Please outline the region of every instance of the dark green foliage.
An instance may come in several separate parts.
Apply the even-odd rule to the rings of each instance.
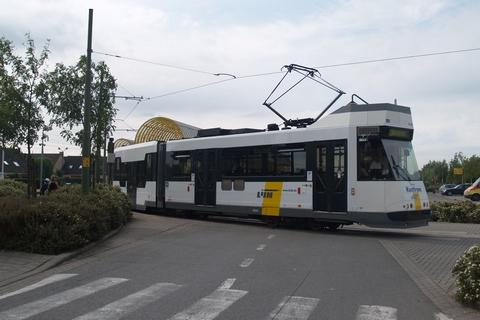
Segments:
[[[431,217],[431,221],[448,222],[471,223],[480,223],[480,205],[475,204],[471,201],[459,201],[457,202],[437,202],[432,204],[431,207],[432,212]]]
[[[462,302],[468,304],[475,304],[480,302],[480,246],[476,245],[468,249],[457,261],[452,272],[456,277],[457,290],[456,295],[457,299]]]
[[[421,177],[424,182],[428,192],[437,192],[438,188],[442,183],[442,181],[445,181],[448,174],[448,165],[445,160],[441,161],[429,161],[421,170]]]
[[[9,197],[0,198],[0,249],[12,249],[38,253],[55,254],[76,249],[99,239],[112,230],[126,223],[131,215],[130,208],[127,197],[117,188],[101,185],[88,195],[82,195],[80,186],[69,186],[61,188],[47,196],[28,201],[24,199]]]
[[[10,179],[3,179],[5,180],[0,180],[0,187],[4,186],[8,186],[23,192],[26,193],[27,188],[27,184],[17,181]]]
[[[42,174],[43,178],[50,178],[53,173],[53,165],[51,160],[45,157],[43,157],[43,161],[39,158],[34,158],[34,174],[35,180],[40,180],[40,168],[42,165],[42,161],[43,163],[43,169]]]
[[[27,184],[13,180],[9,179],[3,179],[5,180],[0,180],[0,198],[5,197],[18,197],[22,198],[27,196]]]

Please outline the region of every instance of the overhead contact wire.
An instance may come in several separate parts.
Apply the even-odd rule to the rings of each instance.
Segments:
[[[416,58],[427,57],[431,56],[444,55],[456,53],[460,53],[476,51],[480,51],[480,48],[471,48],[467,49],[463,49],[439,52],[428,53],[422,54],[393,57],[377,59],[359,61],[344,63],[335,64],[318,66],[314,68],[320,69],[325,68],[329,68],[345,66],[364,64],[381,62],[399,60]]]
[[[206,71],[187,67],[184,67],[168,64],[142,59],[129,57],[121,56],[116,54],[104,53],[106,52],[91,51],[94,53],[101,55],[117,58],[127,60],[144,63],[161,66],[163,67],[193,72],[198,73],[211,75],[215,76],[222,75],[220,74]]]

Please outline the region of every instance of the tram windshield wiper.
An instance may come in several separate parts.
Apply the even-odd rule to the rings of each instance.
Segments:
[[[397,173],[397,175],[398,175],[407,180],[407,181],[411,181],[410,175],[409,175],[408,171],[404,168],[397,164],[392,155],[390,155],[390,157],[392,161],[393,167]]]

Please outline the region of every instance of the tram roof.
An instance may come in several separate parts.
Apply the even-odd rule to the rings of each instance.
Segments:
[[[338,109],[331,113],[332,114],[346,113],[355,112],[381,111],[390,111],[403,113],[407,114],[411,114],[411,111],[409,107],[397,105],[389,103],[365,104],[350,103]]]

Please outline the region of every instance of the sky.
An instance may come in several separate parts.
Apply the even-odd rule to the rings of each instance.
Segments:
[[[332,107],[331,112],[348,103],[355,92],[370,103],[389,102],[411,107],[415,131],[413,144],[420,167],[430,160],[451,159],[456,151],[468,156],[480,153],[480,51],[328,68],[322,66],[375,59],[475,48],[480,48],[480,1],[469,0],[338,0],[323,1],[243,0],[188,0],[182,1],[128,0],[82,1],[24,0],[20,1],[0,0],[0,36],[12,41],[20,54],[23,50],[24,34],[29,32],[40,49],[47,38],[51,40],[49,68],[53,68],[55,63],[74,64],[82,54],[86,54],[88,9],[94,9],[93,32],[93,51],[113,54],[208,72],[198,73],[93,53],[92,60],[106,62],[119,85],[117,94],[153,97],[212,82],[231,78],[227,76],[215,76],[211,73],[227,73],[240,76],[281,71],[281,66],[293,63],[318,68],[324,78],[347,93]],[[263,128],[281,120],[261,105],[283,74],[240,79],[144,101],[135,106],[136,102],[117,99],[118,117],[114,138],[134,138],[135,133],[121,130],[138,127],[153,116],[164,116],[202,128],[218,127],[231,128],[251,127]],[[274,106],[288,118],[315,117],[336,94],[311,82],[302,84]],[[58,129],[53,129],[44,152],[63,150],[70,155],[80,155],[80,148],[72,146],[61,138]],[[294,75],[287,80],[295,81]]]

